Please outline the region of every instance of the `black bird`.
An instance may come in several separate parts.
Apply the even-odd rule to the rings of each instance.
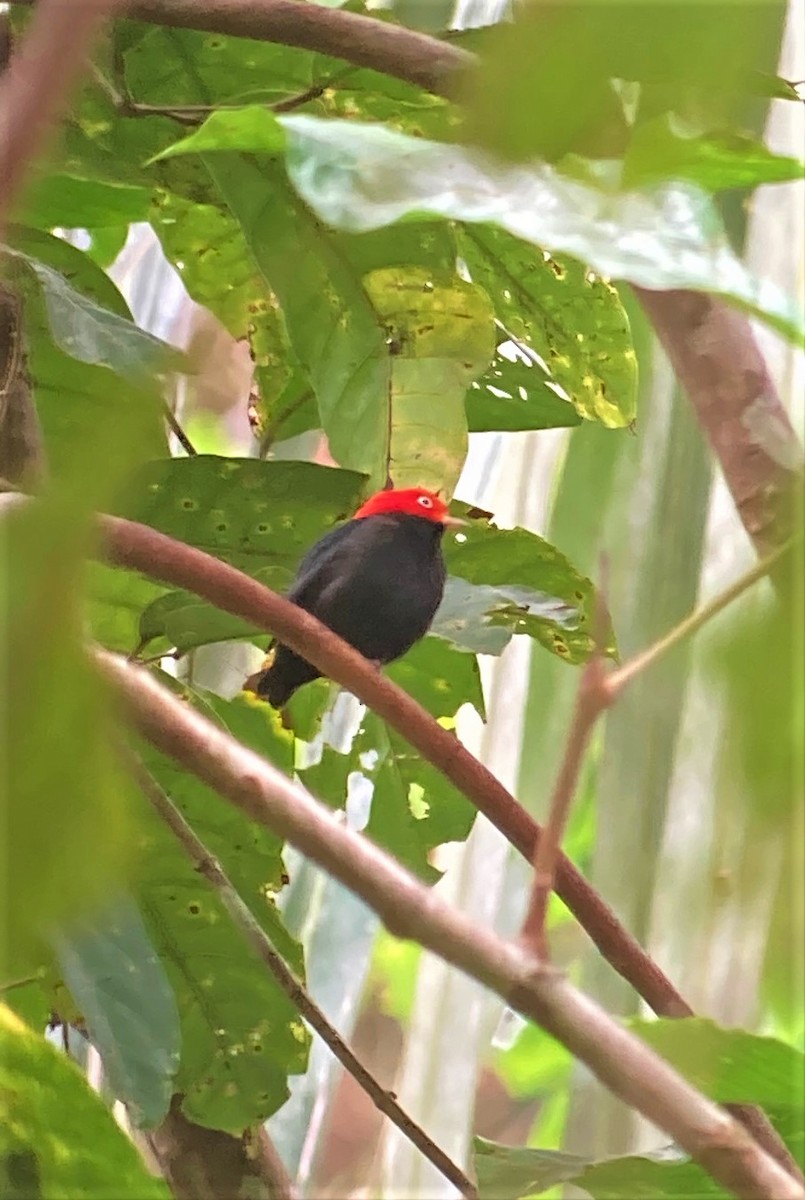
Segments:
[[[401,657],[426,633],[441,602],[446,575],[441,546],[445,526],[465,524],[449,514],[447,504],[437,495],[422,488],[381,491],[370,498],[347,523],[325,535],[305,556],[286,598],[308,611],[372,661],[382,665]],[[250,677],[244,686],[276,707],[283,707],[301,685],[319,677],[321,672],[289,648],[277,643],[272,646],[263,669]]]

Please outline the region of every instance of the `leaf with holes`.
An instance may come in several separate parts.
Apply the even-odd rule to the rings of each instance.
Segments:
[[[391,364],[388,404],[390,413],[388,473],[396,487],[425,486],[452,496],[466,457],[468,438],[464,399],[468,386],[486,369],[495,351],[493,316],[487,293],[474,284],[422,268],[397,269],[387,268],[372,272],[364,277],[364,288],[385,327],[390,346]]]
[[[444,545],[448,576],[444,599],[432,626],[433,633],[471,651],[498,654],[514,634],[526,634],[536,639],[549,650],[569,663],[579,663],[588,658],[593,648],[591,625],[596,595],[591,581],[579,573],[559,550],[538,536],[522,529],[504,530],[473,520],[465,530],[445,534]],[[610,632],[606,648],[607,655],[616,656],[615,645]]]
[[[459,227],[459,249],[474,280],[485,288],[494,303],[495,314],[506,334],[524,345],[526,360],[535,356],[545,369],[530,371],[534,408],[546,403],[555,412],[558,400],[554,388],[561,388],[584,419],[598,420],[610,427],[627,426],[636,416],[637,361],[632,345],[629,322],[615,288],[572,259],[561,260],[542,253],[503,230],[486,225]],[[511,393],[522,379],[522,366],[517,379],[509,381],[505,364],[497,363],[501,374],[494,384]],[[525,401],[519,405],[525,416],[530,405]]]
[[[448,220],[497,225],[525,241],[554,254],[574,256],[604,278],[619,278],[652,289],[688,288],[716,294],[754,314],[793,340],[802,338],[802,317],[795,304],[771,284],[755,280],[733,254],[717,213],[708,196],[692,184],[671,184],[613,195],[606,186],[565,175],[544,162],[526,167],[506,165],[463,148],[406,136],[381,126],[345,121],[325,121],[302,115],[280,118],[288,136],[287,168],[294,186],[319,219],[342,231],[353,233],[379,229],[415,214],[420,222],[426,212]]]

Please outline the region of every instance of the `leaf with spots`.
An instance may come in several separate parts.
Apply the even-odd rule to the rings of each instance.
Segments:
[[[591,581],[579,573],[559,550],[537,535],[523,529],[502,530],[481,521],[472,521],[462,533],[448,532],[443,539],[448,575],[444,598],[431,629],[433,633],[474,652],[499,654],[514,633],[534,637],[547,649],[572,664],[583,662],[593,650],[591,631],[596,592]],[[607,655],[617,655],[611,630],[606,645]]]
[[[153,198],[150,220],[167,257],[176,267],[188,292],[195,301],[211,310],[235,339],[248,341],[255,366],[260,402],[269,419],[291,373],[290,350],[282,316],[276,298],[255,265],[239,225],[224,208],[191,202],[162,188]]]
[[[272,1114],[288,1098],[287,1074],[305,1071],[309,1038],[294,1008],[252,950],[235,931],[216,893],[191,865],[168,830],[148,811],[141,818],[138,896],[143,914],[173,987],[182,1026],[182,1054],[175,1088],[183,1094],[184,1113],[201,1124],[236,1132]],[[223,868],[279,952],[300,977],[303,972],[301,949],[285,929],[273,900],[285,880],[280,841],[263,826],[255,824],[151,748],[142,747],[145,763]],[[292,739],[269,709],[240,698],[229,703],[209,695],[196,698],[236,736],[290,772],[292,760]]]
[[[140,473],[120,514],[142,522],[234,565],[273,588],[283,590],[289,585],[299,561],[310,545],[358,506],[364,480],[354,473],[303,462],[267,462],[200,455],[192,458],[163,460],[150,464]],[[254,627],[218,610],[188,592],[174,591],[159,597],[142,612],[139,634],[146,642],[162,637],[183,651],[194,646],[255,633]]]
[[[464,397],[469,384],[485,371],[495,352],[493,313],[488,296],[480,287],[462,280],[456,274],[411,267],[402,272],[397,268],[382,268],[364,276],[363,286],[386,330],[391,356],[388,402],[389,415],[388,473],[396,487],[425,486],[452,495],[469,449]]]
[[[473,279],[485,288],[492,300],[496,316],[506,336],[521,344],[525,352],[519,359],[498,361],[494,386],[517,398],[521,386],[527,390],[528,400],[518,405],[524,420],[543,420],[543,425],[524,425],[520,428],[549,427],[541,415],[542,408],[559,415],[557,387],[569,397],[580,416],[614,428],[627,425],[635,418],[637,369],[628,320],[615,288],[572,259],[560,259],[543,253],[502,229],[484,225],[459,227],[459,248]],[[523,358],[533,366],[526,369],[530,384],[523,377]],[[550,424],[573,424],[569,421],[552,420]]]

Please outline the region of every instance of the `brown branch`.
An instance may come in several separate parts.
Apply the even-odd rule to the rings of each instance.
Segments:
[[[169,1112],[157,1128],[144,1134],[144,1140],[163,1173],[175,1200],[230,1200],[247,1197],[251,1200],[279,1200],[272,1189],[270,1180],[263,1163],[253,1151],[253,1145],[258,1136],[258,1130],[248,1130],[241,1136],[235,1136],[221,1130],[204,1127],[189,1120],[181,1110],[181,1095],[174,1095]]]
[[[133,0],[127,14],[134,19],[175,28],[189,28],[233,36],[258,39],[317,52],[342,59],[357,66],[371,68],[435,92],[441,92],[449,87],[457,71],[473,64],[473,56],[458,48],[412,30],[343,10],[301,3],[297,0],[207,0],[201,5],[197,0]]]
[[[738,1197],[774,1196],[776,1200],[805,1200],[805,1191],[732,1117],[686,1082],[670,1065],[557,974],[514,943],[508,943],[450,907],[369,840],[335,821],[329,812],[280,771],[161,687],[145,670],[101,650],[95,660],[140,734],[253,819],[292,843],[370,905],[393,934],[416,941],[491,989],[565,1045],[615,1094],[669,1134],[710,1175]]]
[[[209,852],[168,796],[141,763],[127,755],[139,787],[159,816],[169,827],[194,867],[215,889],[237,930],[253,949],[303,1017],[322,1039],[338,1060],[366,1092],[380,1111],[384,1113],[439,1171],[469,1200],[477,1200],[477,1191],[465,1174],[377,1081],[344,1041],[272,945],[268,937],[226,875],[220,864]]]
[[[39,0],[29,28],[21,44],[13,50],[9,66],[0,79],[0,179],[3,185],[0,195],[0,240],[2,240],[7,216],[18,196],[29,169],[44,146],[48,134],[66,106],[72,88],[83,70],[85,55],[106,17],[123,4],[124,0],[72,0],[67,5],[61,0]]]
[[[410,697],[372,666],[357,652],[311,616],[246,575],[199,550],[137,523],[109,517],[100,519],[107,558],[113,563],[134,569],[172,585],[193,591],[218,607],[272,633],[313,662],[324,674],[342,684],[380,715],[478,807],[528,861],[532,863],[541,829],[503,785]],[[659,1016],[682,1017],[694,1015],[691,1007],[567,857],[560,853],[556,865],[556,891],[612,967],[627,981]],[[790,1170],[798,1171],[792,1158],[759,1109],[743,1105],[733,1110],[766,1148]]]
[[[746,316],[706,294],[684,291],[651,291],[637,287],[634,290],[653,325],[718,460],[741,519],[760,556],[768,554],[790,537],[796,517],[794,495],[802,477],[802,451]]]
[[[546,933],[547,910],[555,879],[563,839],[576,790],[579,776],[591,735],[601,713],[615,698],[608,686],[608,673],[600,654],[596,652],[583,669],[565,751],[548,809],[548,819],[538,840],[534,857],[534,875],[528,907],[520,933],[520,940],[545,961],[550,957]]]
[[[104,557],[115,564],[136,570],[178,588],[188,589],[221,609],[273,634],[311,661],[323,674],[341,684],[382,717],[461,791],[531,863],[541,828],[497,779],[455,738],[387,677],[377,671],[355,650],[312,616],[243,573],[200,550],[177,541],[149,527],[118,518],[105,517],[101,519]],[[658,1014],[670,1016],[693,1015],[690,1007],[570,861],[561,855],[557,865],[556,890],[606,959],[629,982]]]
[[[197,451],[176,416],[169,404],[163,400],[162,404],[164,417],[169,428],[188,456],[197,456]]]
[[[529,904],[520,935],[522,941],[542,957],[549,958],[549,949],[545,933],[545,924],[550,893],[553,888],[557,862],[580,771],[593,730],[601,714],[616,702],[625,688],[633,679],[691,636],[761,579],[772,573],[796,543],[790,540],[774,551],[705,604],[697,608],[648,648],[636,654],[617,670],[608,670],[600,653],[596,653],[585,666],[582,673],[564,755],[548,809],[549,816],[537,845],[534,860],[534,876]],[[602,625],[600,612],[595,620],[598,627]],[[602,637],[596,634],[596,645],[601,645]]]

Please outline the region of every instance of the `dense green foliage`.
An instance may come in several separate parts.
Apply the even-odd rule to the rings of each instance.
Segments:
[[[464,110],[407,84],[307,51],[122,21],[108,34],[47,162],[40,163],[2,254],[6,277],[24,297],[27,364],[51,475],[44,502],[6,516],[8,678],[25,684],[10,707],[9,882],[14,909],[0,980],[35,977],[5,999],[35,1025],[47,1010],[79,1015],[104,1058],[111,1087],[143,1126],[157,1125],[176,1091],[193,1121],[235,1133],[279,1110],[288,1096],[288,1077],[306,1071],[310,1036],[290,1002],[235,933],[221,902],[139,797],[117,757],[118,720],[81,650],[85,633],[112,650],[154,657],[239,638],[264,647],[269,638],[197,597],[88,560],[95,508],[136,519],[202,549],[282,591],[306,547],[387,480],[455,491],[471,433],[599,426],[607,438],[624,438],[637,413],[637,354],[616,281],[715,290],[795,337],[799,320],[785,299],[759,287],[729,249],[711,192],[795,177],[802,168],[719,121],[693,129],[669,98],[601,158],[590,147],[586,107],[577,128],[552,123],[525,143],[522,111],[541,96],[499,89],[536,76],[510,67],[511,43],[475,38],[491,81]],[[432,714],[451,727],[462,704],[485,710],[476,654],[498,654],[515,634],[535,639],[538,653],[576,666],[590,656],[595,590],[574,550],[457,505],[470,519],[466,533],[445,537],[449,585],[432,633],[389,673]],[[106,271],[134,222],[149,221],[186,288],[253,355],[258,421],[253,458],[171,457],[158,403],[164,378],[186,365],[181,355],[138,326]],[[362,773],[375,788],[366,833],[422,878],[434,881],[433,848],[468,837],[473,807],[378,718],[368,713],[349,748],[326,744],[303,770],[294,737],[266,705],[164,678],[189,701],[334,808],[344,808],[350,779]],[[2,1114],[1,1177],[31,1167],[47,1196],[163,1195],[74,1070],[11,1016],[0,1014],[10,1109]],[[281,843],[162,756],[139,746],[147,766],[221,864],[276,948],[303,978],[303,954],[275,904],[286,882]],[[706,1025],[644,1030],[682,1069],[695,1032],[694,1080],[718,1100],[768,1103],[787,1137],[802,1106],[790,1049]],[[639,1158],[599,1167],[567,1156],[478,1145],[479,1182],[513,1198],[572,1177],[592,1195],[718,1195],[689,1164]],[[500,1069],[511,1087],[548,1088],[569,1066],[535,1029]],[[274,445],[311,429],[322,429],[337,467],[258,457],[262,434]],[[314,739],[332,693],[318,683],[294,704],[294,728]],[[529,158],[527,167],[480,157],[466,142],[476,137],[514,160]],[[78,227],[91,235],[85,252],[53,233]],[[603,82],[616,73],[605,43],[593,66]],[[92,1149],[87,1157],[56,1153],[70,1139]],[[539,88],[560,86],[562,57]],[[529,33],[516,44],[526,64],[535,48]],[[735,1069],[705,1071],[709,1055]],[[573,74],[563,91],[587,86]]]

